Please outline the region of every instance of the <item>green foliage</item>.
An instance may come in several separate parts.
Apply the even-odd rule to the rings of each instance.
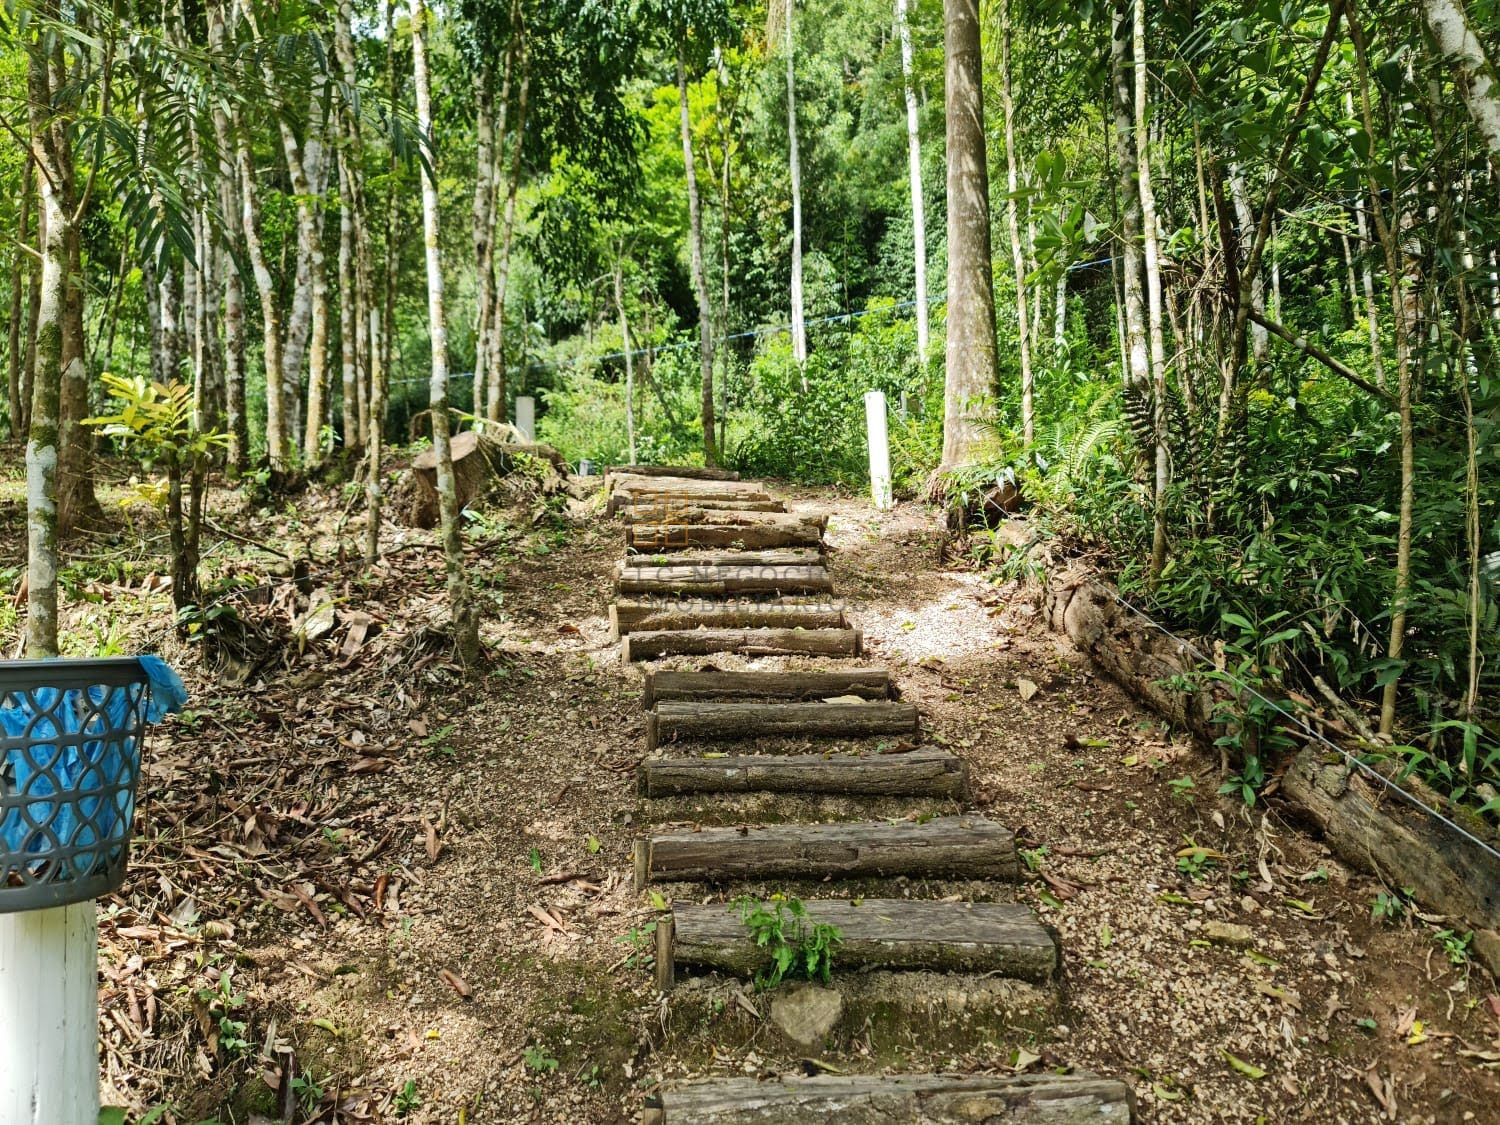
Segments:
[[[770,967],[757,973],[755,984],[760,989],[773,988],[789,976],[827,982],[831,979],[834,952],[842,937],[837,927],[811,921],[801,900],[776,893],[766,903],[749,896],[741,896],[734,904],[755,945],[769,953]]]
[[[100,378],[118,408],[117,412],[85,419],[83,424],[98,428],[103,435],[117,439],[147,465],[190,462],[227,446],[227,436],[213,429],[200,429],[196,422],[192,388],[181,382],[165,384],[138,376],[126,378],[106,372]]]

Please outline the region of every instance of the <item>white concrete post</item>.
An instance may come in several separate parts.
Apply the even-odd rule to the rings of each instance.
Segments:
[[[61,907],[0,915],[0,1121],[8,1125],[97,1125],[99,1110],[97,963],[98,929],[94,901]]]
[[[888,437],[886,400],[884,393],[878,390],[865,392],[864,398],[866,413],[872,499],[877,509],[884,510],[893,507]]]
[[[533,396],[518,396],[515,400],[515,426],[527,442],[535,441],[535,404]]]

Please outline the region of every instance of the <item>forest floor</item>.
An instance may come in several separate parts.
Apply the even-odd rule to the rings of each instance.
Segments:
[[[166,572],[152,520],[78,546],[67,570],[72,655],[158,649],[183,669],[192,691],[190,711],[169,721],[150,743],[134,863],[126,889],[100,905],[105,1103],[127,1107],[130,1120],[156,1106],[164,1121],[580,1122],[636,1121],[643,1098],[662,1079],[686,1074],[774,1074],[804,1065],[762,1018],[763,998],[675,1015],[658,997],[649,967],[652,925],[663,903],[630,890],[630,841],[649,814],[634,778],[643,743],[639,670],[622,666],[608,633],[610,567],[621,554],[620,526],[577,502],[546,501],[521,485],[473,519],[467,533],[472,576],[490,598],[484,667],[462,670],[427,628],[442,622],[441,562],[430,533],[388,528],[385,563],[368,575],[339,548],[353,496],[330,488],[248,511],[233,493],[216,493],[205,570],[243,576],[247,665],[177,641],[160,575]],[[837,586],[864,632],[871,662],[889,666],[904,698],[919,704],[927,738],[968,759],[976,801],[992,817],[1018,830],[1033,872],[1015,893],[1058,931],[1063,952],[1062,999],[1039,1023],[993,1029],[968,1041],[940,1043],[897,1025],[824,1062],[842,1069],[1000,1070],[1072,1064],[1133,1083],[1144,1121],[1489,1121],[1500,1102],[1500,994],[1444,935],[1457,924],[1407,915],[1392,922],[1371,919],[1380,888],[1285,820],[1274,802],[1255,813],[1215,796],[1218,765],[1091,672],[1017,589],[942,563],[933,515],[917,504],[889,514],[828,490],[785,489],[799,509],[832,512],[828,535]],[[0,479],[0,575],[13,583],[23,562],[19,481]],[[313,561],[299,589],[285,560],[244,540]],[[0,645],[15,649],[17,617],[0,601]],[[110,511],[130,492],[122,478],[104,489]]]

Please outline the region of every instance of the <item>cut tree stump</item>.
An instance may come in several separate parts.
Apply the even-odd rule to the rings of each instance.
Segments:
[[[664,701],[648,714],[647,751],[655,750],[662,742],[686,739],[725,740],[779,736],[810,735],[853,738],[886,735],[916,736],[920,731],[919,714],[914,704],[890,701],[828,702],[736,702]]]
[[[792,655],[859,656],[862,650],[862,632],[858,629],[809,629],[775,628],[709,629],[657,630],[631,632],[622,639],[623,660],[627,663],[670,656],[695,656],[729,653],[748,655]]]
[[[483,493],[491,480],[510,471],[510,461],[519,454],[547,461],[556,473],[543,488],[553,493],[562,487],[568,471],[568,464],[555,449],[542,443],[502,442],[484,437],[478,432],[470,430],[453,435],[451,447],[459,509],[465,508]],[[405,517],[410,526],[429,529],[439,522],[435,451],[429,448],[416,456],[411,463],[410,479],[413,483],[411,506]]]
[[[885,699],[894,694],[889,673],[885,668],[831,672],[739,672],[717,671],[693,672],[651,671],[645,674],[642,698],[643,708],[649,711],[663,700],[778,699],[806,700],[852,695],[868,699]]]
[[[731,522],[687,523],[674,522],[669,524],[629,524],[626,528],[626,546],[637,551],[652,552],[706,548],[734,548],[750,551],[770,548],[821,547],[824,528],[818,525],[801,522],[784,523],[735,523]],[[765,513],[762,518],[788,519],[773,513]],[[737,513],[716,513],[729,516]]]
[[[965,761],[944,750],[921,749],[900,754],[766,755],[738,755],[709,758],[647,758],[638,767],[639,792],[650,798],[695,793],[786,792],[819,793],[858,796],[915,796],[963,798],[967,790],[967,767]]]
[[[978,903],[903,899],[863,899],[858,905],[848,900],[805,900],[808,922],[835,926],[841,935],[833,953],[835,973],[855,969],[919,970],[978,974],[991,973],[1036,983],[1051,981],[1060,963],[1057,942],[1027,906],[1016,903]],[[749,979],[772,967],[772,949],[755,944],[743,921],[738,904],[681,905],[674,908],[669,950],[658,950],[659,985],[670,986],[669,974],[676,965],[713,970]]]
[[[622,569],[647,567],[756,566],[824,566],[824,556],[819,550],[810,548],[783,548],[758,551],[679,551],[658,554],[646,553],[632,554],[616,565],[616,577]]]
[[[742,599],[723,601],[700,599],[623,599],[609,606],[609,617],[612,636],[617,637],[639,630],[676,630],[700,628],[779,627],[811,629],[847,627],[847,608],[844,603],[805,598],[780,598],[766,601]]]
[[[740,481],[740,475],[737,471],[706,467],[628,464],[607,466],[605,472],[606,480],[616,474],[657,477],[678,477],[684,479],[723,481]]]
[[[900,875],[939,878],[1018,879],[1019,865],[1012,831],[978,815],[933,818],[924,823],[871,821],[808,825],[783,825],[718,828],[655,835],[635,840],[635,883],[638,890],[653,881],[699,881],[728,882],[736,879],[769,877],[810,879]]]
[[[645,1109],[642,1125],[806,1125],[821,1122],[843,1125],[891,1125],[896,1122],[931,1125],[1129,1125],[1135,1118],[1134,1095],[1128,1084],[1080,1072],[1067,1075],[1050,1074],[985,1076],[917,1075],[867,1076],[824,1075],[763,1081],[752,1078],[709,1079],[668,1085],[659,1096],[659,1105]]]
[[[614,583],[617,595],[690,595],[726,598],[738,595],[777,595],[831,593],[833,586],[827,567],[802,565],[776,566],[698,565],[694,566],[628,566],[621,569]]]

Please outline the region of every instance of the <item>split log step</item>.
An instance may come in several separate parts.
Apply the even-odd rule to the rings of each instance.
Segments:
[[[606,506],[606,515],[622,512],[630,513],[633,522],[654,521],[671,521],[674,512],[684,508],[779,513],[786,513],[785,502],[767,494],[752,492],[741,494],[699,493],[685,494],[681,493],[625,491],[617,489],[611,496]]]
[[[700,629],[689,630],[642,630],[629,633],[622,640],[623,661],[627,663],[670,656],[696,656],[730,653],[753,656],[774,655],[859,656],[862,651],[862,633],[858,628],[842,629],[752,628],[730,629]]]
[[[803,597],[758,601],[743,599],[724,601],[701,599],[621,599],[610,606],[609,617],[612,635],[617,637],[639,630],[675,630],[700,628],[771,627],[814,629],[848,627],[846,604]]]
[[[720,597],[755,594],[763,595],[831,593],[833,586],[827,567],[806,565],[780,566],[697,565],[693,566],[628,566],[621,569],[615,581],[617,595],[666,595]]]
[[[922,749],[900,754],[737,755],[716,757],[648,758],[638,766],[639,793],[649,798],[698,793],[782,792],[817,793],[855,796],[920,796],[962,799],[968,789],[966,762],[945,750]]]
[[[698,524],[794,529],[805,528],[825,529],[828,521],[826,514],[726,510],[710,508],[685,503],[680,505],[645,505],[627,510],[623,516],[627,525]]]
[[[740,481],[740,474],[736,471],[711,467],[640,464],[607,465],[605,472],[606,478],[617,474],[656,477],[676,477],[687,479],[722,481]]]
[[[887,699],[893,694],[889,672],[885,668],[834,672],[734,672],[720,671],[692,672],[654,671],[645,673],[642,699],[643,707],[648,711],[664,700],[788,699],[795,700],[822,699],[852,694],[867,699]]]
[[[673,522],[669,524],[631,524],[626,527],[626,546],[637,551],[661,551],[704,548],[738,548],[744,550],[795,547],[820,547],[824,528],[815,524],[801,523],[784,524],[686,523]]]
[[[900,899],[864,899],[859,904],[844,900],[806,901],[807,922],[835,926],[840,936],[832,954],[836,970],[873,969],[995,974],[1041,984],[1052,980],[1060,963],[1057,941],[1027,906],[1015,903],[979,903]],[[659,988],[670,989],[675,966],[689,966],[751,979],[771,966],[771,950],[755,943],[745,925],[738,904],[676,906],[670,925],[658,925],[657,962]]]
[[[620,471],[611,471],[608,476],[608,488],[612,491],[629,491],[638,492],[670,490],[719,493],[754,492],[769,493],[765,482],[740,480],[715,480],[676,476],[658,476]]]
[[[1020,870],[1012,831],[977,815],[934,818],[923,823],[871,821],[808,825],[782,825],[718,828],[667,833],[635,840],[635,885],[639,889],[654,881],[730,881],[738,879],[897,876],[943,878],[1018,879]]]
[[[810,735],[857,738],[881,735],[917,735],[920,730],[918,709],[910,703],[887,701],[832,702],[728,702],[668,701],[659,703],[647,718],[647,751],[655,750],[661,742],[683,739],[734,739]]]
[[[616,565],[616,575],[624,568],[702,566],[822,566],[825,559],[819,550],[807,548],[785,548],[760,551],[682,551],[660,554],[634,554]]]
[[[646,1107],[641,1125],[805,1125],[820,1122],[842,1125],[888,1125],[894,1121],[929,1125],[1021,1125],[1127,1125],[1135,1119],[1134,1092],[1124,1083],[1077,1071],[1068,1075],[1051,1074],[975,1076],[924,1074],[880,1076],[823,1075],[766,1081],[736,1077],[669,1084],[659,1096],[659,1105]]]

